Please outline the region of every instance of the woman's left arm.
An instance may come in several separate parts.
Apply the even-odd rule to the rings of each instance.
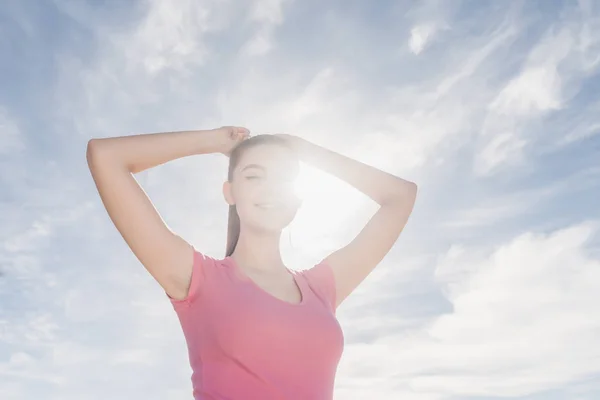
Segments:
[[[336,307],[355,289],[382,260],[396,241],[407,222],[415,202],[417,190],[416,184],[405,180],[312,143],[293,135],[278,134],[283,138],[295,149],[303,162],[318,168],[343,180],[369,197],[381,206],[378,210],[355,238],[347,245],[329,255],[325,260],[332,267],[336,284]]]

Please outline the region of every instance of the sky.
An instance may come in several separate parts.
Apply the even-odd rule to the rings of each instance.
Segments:
[[[337,315],[346,337],[335,385],[335,399],[472,400],[591,400],[600,398],[600,78],[600,3],[596,1],[387,1],[247,0],[29,1],[7,0],[0,7],[0,396],[3,400],[48,399],[191,399],[190,370],[184,338],[176,314],[162,290],[130,251],[106,215],[87,167],[85,153],[89,138],[220,127],[224,125],[246,126],[254,133],[291,133],[419,184],[415,209],[402,235],[385,259],[340,306]],[[224,155],[189,156],[135,175],[169,227],[210,257],[224,257],[227,208],[220,189],[228,166]],[[306,165],[299,180],[305,204],[282,237],[283,259],[293,268],[306,269],[353,238],[377,207],[354,188]]]

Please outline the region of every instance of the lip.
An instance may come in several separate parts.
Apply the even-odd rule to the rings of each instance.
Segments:
[[[272,209],[281,207],[282,204],[278,202],[263,202],[259,203],[255,203],[255,206],[262,209]]]

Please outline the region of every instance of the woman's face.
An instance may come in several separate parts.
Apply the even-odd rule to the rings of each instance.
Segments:
[[[280,145],[274,144],[261,144],[246,149],[239,159],[238,164],[233,172],[233,181],[230,185],[230,195],[229,202],[235,203],[242,226],[264,232],[274,232],[279,231],[288,225],[293,219],[300,205],[300,200],[295,190],[295,185],[299,170],[299,163],[292,151]]]

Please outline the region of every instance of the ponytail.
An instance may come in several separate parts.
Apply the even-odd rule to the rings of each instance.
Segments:
[[[238,213],[235,205],[230,205],[229,208],[228,225],[227,234],[226,257],[228,257],[232,255],[235,249],[239,239],[240,233],[240,221]]]

